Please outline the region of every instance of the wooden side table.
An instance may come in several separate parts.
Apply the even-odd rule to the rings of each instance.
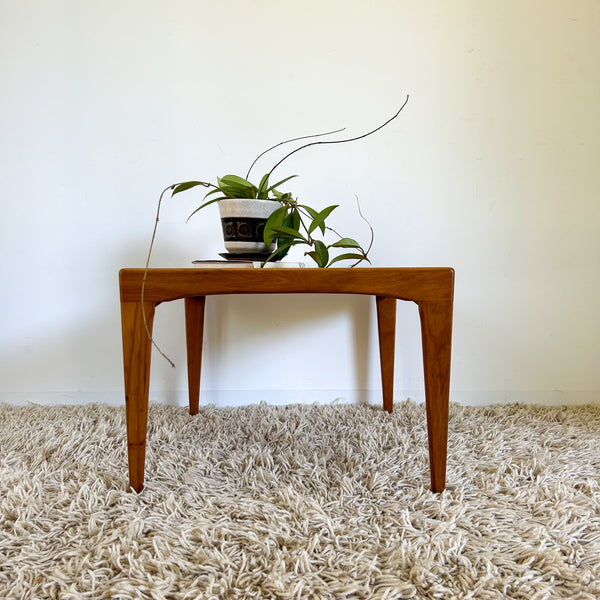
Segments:
[[[200,378],[205,299],[207,295],[293,293],[361,294],[375,296],[376,301],[384,409],[391,413],[393,406],[393,393],[396,299],[418,303],[421,324],[425,385],[431,483],[432,490],[440,493],[445,487],[454,279],[454,271],[450,268],[387,268],[319,269],[315,268],[257,269],[172,268],[168,269],[149,269],[146,278],[143,308],[150,334],[156,306],[162,302],[185,298],[185,311],[190,414],[197,414],[199,407]],[[130,486],[139,493],[143,488],[148,405],[151,346],[144,323],[141,298],[144,269],[121,269],[120,286],[128,450]]]

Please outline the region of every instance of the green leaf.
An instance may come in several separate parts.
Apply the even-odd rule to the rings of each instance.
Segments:
[[[291,238],[302,240],[303,242],[308,243],[308,240],[305,239],[300,232],[290,227],[282,226],[272,226],[271,230],[279,234],[278,237]]]
[[[317,239],[314,243],[315,250],[310,252],[306,252],[305,255],[309,255],[317,263],[318,267],[322,268],[326,267],[329,259],[329,254],[327,248],[323,242]]]
[[[276,233],[273,229],[274,226],[282,226],[286,217],[287,207],[283,206],[276,210],[271,214],[267,220],[264,228],[263,237],[264,242],[267,247],[272,243],[276,236],[275,233]]]
[[[222,192],[232,198],[257,198],[258,189],[253,184],[242,178],[234,175],[227,175],[222,178],[217,178],[218,186],[222,191]]]
[[[200,181],[187,181],[189,182],[184,182],[176,185],[173,189],[172,196],[176,194],[187,190],[200,185],[206,187],[214,186],[212,184]]]
[[[277,238],[277,256],[272,260],[280,261],[289,253],[289,249],[293,246],[297,244],[301,244],[303,242],[296,240],[285,242],[283,238]]]
[[[268,192],[267,185],[268,187],[269,172],[262,177],[262,178],[259,185],[257,194],[257,198],[262,199],[267,199],[268,197]]]
[[[274,261],[278,261],[285,257],[289,251],[290,247],[301,243],[303,243],[299,241],[293,240],[284,243],[278,246],[276,250],[263,261],[263,265],[267,262]]]
[[[241,177],[234,175],[229,174],[222,177],[220,181],[229,186],[256,187],[252,183]]]
[[[186,220],[186,224],[192,216],[199,211],[209,205],[219,201],[219,200],[226,199],[226,196],[220,196],[222,197],[215,198],[203,203],[202,205],[197,208],[190,214]]]
[[[293,208],[286,217],[283,222],[283,226],[289,227],[297,231],[301,230],[300,229],[301,220],[300,215],[297,209]]]
[[[223,192],[221,189],[221,188],[216,187],[216,188],[210,191],[205,194],[204,198],[206,198],[209,196],[220,193],[223,194]]]
[[[309,206],[305,205],[298,205],[298,207],[303,209],[307,212],[308,212],[312,219],[314,220],[319,215],[318,211]],[[323,235],[325,232],[325,226],[322,222],[319,227]]]
[[[268,220],[265,226],[263,237],[266,245],[270,245],[275,237],[277,240],[277,250],[275,251],[276,257],[272,260],[280,260],[287,255],[291,246],[305,242],[296,238],[290,241],[290,237],[277,237],[276,231],[274,231],[273,226],[278,227],[282,226],[297,231],[299,231],[300,217],[296,209],[293,209],[291,213],[287,214],[288,206],[283,206],[278,209],[273,214],[278,213],[275,216],[271,215],[272,219],[271,224]],[[281,222],[282,214],[284,217]]]
[[[327,265],[329,267],[335,263],[342,260],[367,260],[367,262],[370,262],[366,256],[360,254],[350,253],[346,253],[341,255],[337,256],[330,261]]]
[[[276,188],[290,180],[298,176],[296,175],[292,175],[276,183],[269,187],[268,192],[275,190]],[[268,173],[267,176],[268,178]]]
[[[333,205],[326,208],[321,211],[314,217],[312,222],[308,230],[308,234],[312,233],[318,226],[321,230],[323,234],[325,230],[324,221],[334,209],[340,205]]]
[[[360,244],[352,238],[343,238],[330,245],[329,247],[354,248],[361,248]]]
[[[299,205],[299,208],[302,208],[307,211],[310,215],[312,219],[315,219],[317,217],[318,213],[319,212],[314,209],[306,205]]]
[[[272,192],[275,197],[278,201],[284,201],[291,200],[292,196],[293,195],[289,192],[285,193],[282,193],[276,190],[272,190]]]

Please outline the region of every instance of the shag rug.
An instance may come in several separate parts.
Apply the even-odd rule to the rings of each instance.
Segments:
[[[0,407],[0,597],[4,599],[404,599],[547,599],[592,600],[600,597],[600,406],[551,408],[511,405],[477,408],[451,405],[447,490],[440,495],[430,492],[425,408],[409,401],[396,404],[393,416],[374,406],[255,406],[240,408],[203,407],[195,418],[180,408],[151,405],[145,490],[139,495],[128,491],[124,409],[93,405],[74,407]]]

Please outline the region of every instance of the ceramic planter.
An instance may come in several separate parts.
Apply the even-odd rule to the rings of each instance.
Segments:
[[[218,203],[226,251],[235,254],[267,254],[275,250],[275,242],[268,249],[265,245],[263,239],[264,227],[268,218],[275,210],[281,206],[277,201],[253,199],[242,199],[235,198],[220,200]]]

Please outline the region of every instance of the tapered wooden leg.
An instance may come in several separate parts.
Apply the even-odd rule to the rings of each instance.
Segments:
[[[199,410],[199,401],[203,335],[205,303],[205,297],[185,298],[185,313],[187,356],[188,385],[189,397],[189,411],[191,415],[197,414]]]
[[[396,308],[397,302],[396,298],[390,298],[377,296],[376,300],[381,371],[383,399],[383,407],[387,412],[391,413],[393,409],[394,363],[395,355],[395,340]]]
[[[419,303],[422,336],[427,418],[430,462],[431,485],[433,492],[440,492],[444,490],[446,482],[446,470],[449,402],[451,351],[453,301],[425,301]]]
[[[142,311],[142,304],[138,302],[121,302],[122,331],[125,387],[127,435],[128,445],[129,477],[130,485],[137,493],[143,489],[147,424],[150,364],[151,358],[151,342],[145,329]],[[155,303],[147,302],[144,306],[146,321],[151,335],[155,308]]]

